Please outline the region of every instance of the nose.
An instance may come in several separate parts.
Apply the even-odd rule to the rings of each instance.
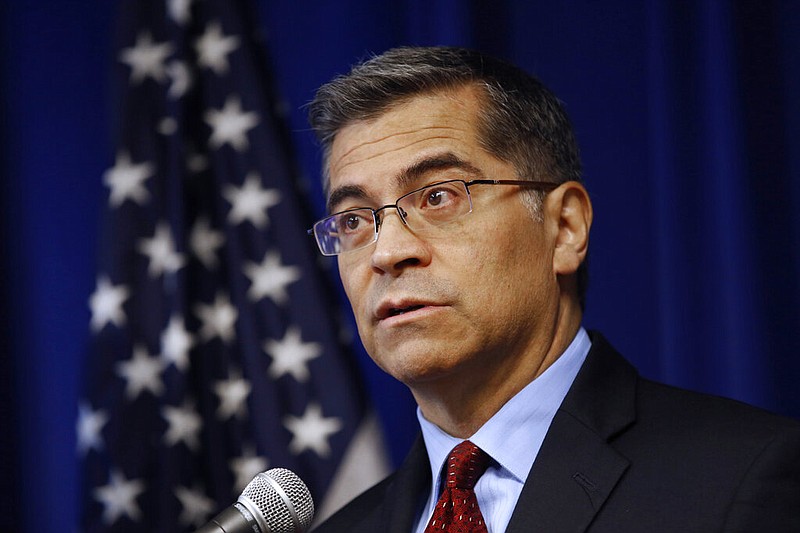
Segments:
[[[388,210],[381,213],[380,224],[378,238],[371,256],[371,264],[374,270],[395,276],[400,274],[405,268],[426,265],[430,262],[430,251],[427,244],[406,225],[396,210],[392,212]]]

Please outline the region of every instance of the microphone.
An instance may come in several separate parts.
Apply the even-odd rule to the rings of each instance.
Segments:
[[[305,533],[311,525],[314,513],[314,504],[308,488],[296,474],[284,468],[274,468],[258,474],[245,488],[236,503],[224,510],[208,523],[194,533]]]

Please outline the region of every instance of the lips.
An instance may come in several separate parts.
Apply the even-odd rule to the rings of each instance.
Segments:
[[[375,316],[379,321],[411,312],[433,304],[426,302],[406,300],[395,300],[385,302],[380,305],[375,313]]]
[[[397,316],[408,312],[416,310],[425,306],[421,305],[413,305],[408,307],[400,308],[394,308],[390,309],[388,313],[388,317]]]

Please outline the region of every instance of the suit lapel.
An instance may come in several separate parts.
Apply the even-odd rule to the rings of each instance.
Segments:
[[[594,334],[592,348],[570,391],[555,416],[529,475],[507,529],[507,533],[521,533],[533,530],[552,532],[568,531],[575,532],[585,531],[630,464],[608,444],[609,439],[632,424],[635,417],[634,404],[637,375],[634,369],[617,354],[599,334]]]
[[[385,531],[379,531],[375,533],[407,533],[414,530],[416,517],[421,508],[423,498],[430,489],[431,483],[430,467],[423,439],[420,434],[417,438],[403,464],[396,473],[387,491],[382,510],[383,522],[386,526]]]
[[[530,473],[507,530],[508,533],[521,533],[533,530],[551,532],[569,531],[578,532],[585,530],[629,464],[593,432],[587,429],[568,414],[559,411]]]

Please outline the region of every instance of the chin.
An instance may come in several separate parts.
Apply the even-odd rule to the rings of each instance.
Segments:
[[[458,367],[457,362],[451,359],[438,357],[433,359],[430,350],[422,354],[392,355],[390,361],[386,361],[386,365],[380,365],[386,372],[399,381],[412,388],[416,385],[427,383],[449,376],[456,372]]]
[[[382,369],[396,379],[410,386],[411,383],[425,382],[449,375],[456,371],[475,351],[470,343],[459,342],[451,337],[443,338],[425,330],[406,331],[402,335],[378,336],[372,338],[370,343],[365,345],[374,362]]]

